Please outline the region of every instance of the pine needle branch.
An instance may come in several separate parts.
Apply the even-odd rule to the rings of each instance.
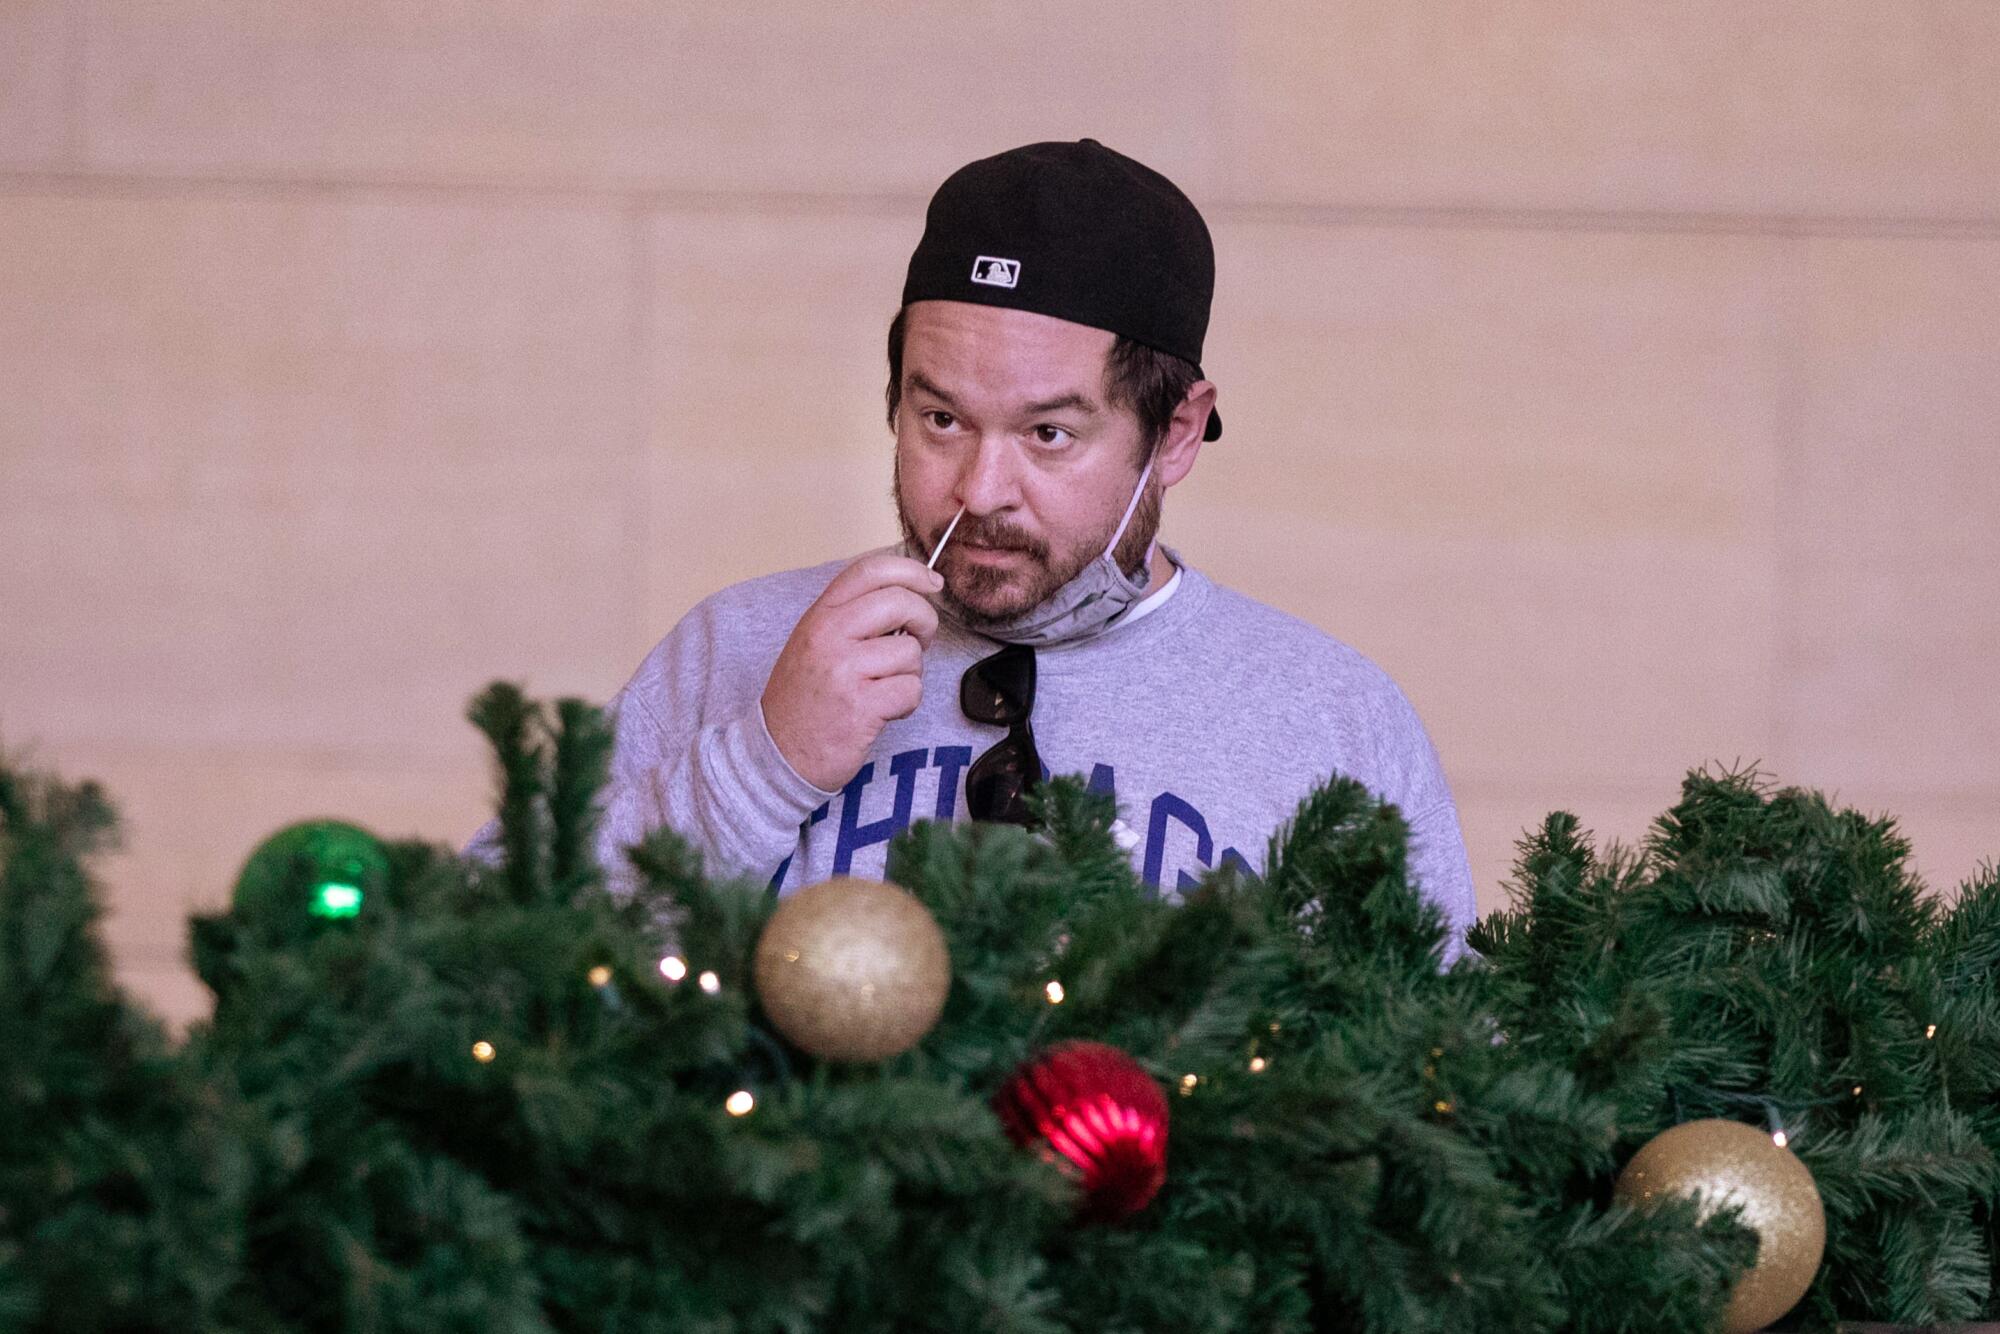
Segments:
[[[537,902],[544,892],[544,840],[542,835],[545,755],[541,736],[543,719],[541,706],[528,700],[519,685],[496,681],[474,699],[468,712],[469,720],[488,738],[494,748],[499,785],[499,816],[507,882],[515,903]]]
[[[596,798],[606,781],[615,736],[603,712],[576,698],[563,698],[556,703],[557,724],[553,735],[554,765],[549,801],[551,821],[551,878],[556,885],[574,888],[597,878],[593,839],[597,822]]]

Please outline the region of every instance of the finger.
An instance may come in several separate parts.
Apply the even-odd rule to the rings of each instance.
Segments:
[[[939,633],[939,615],[936,606],[926,599],[916,613],[917,620],[910,622],[906,622],[904,628],[907,633],[917,639],[923,649],[927,651],[931,648]]]
[[[818,599],[821,605],[831,607],[845,605],[882,588],[901,587],[921,595],[929,595],[941,586],[941,579],[916,560],[893,553],[873,553],[852,563],[838,574]]]
[[[922,701],[922,681],[920,676],[899,675],[872,682],[867,687],[871,710],[875,716],[885,720],[905,719],[915,713]]]
[[[922,644],[916,637],[891,635],[865,640],[856,646],[852,661],[864,679],[877,680],[900,675],[921,675],[923,652]]]
[[[897,586],[873,590],[836,609],[833,613],[838,632],[850,640],[865,640],[903,630],[914,636],[926,646],[937,632],[937,611],[925,598],[907,588]]]

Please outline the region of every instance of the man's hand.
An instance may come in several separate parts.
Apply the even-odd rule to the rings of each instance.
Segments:
[[[857,773],[887,722],[912,715],[922,698],[922,655],[937,635],[938,617],[925,595],[942,589],[943,579],[916,560],[890,553],[863,557],[839,573],[799,621],[771,672],[761,699],[766,724],[781,753],[796,772],[822,791],[837,791]]]

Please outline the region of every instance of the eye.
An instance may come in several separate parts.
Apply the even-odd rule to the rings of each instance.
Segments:
[[[933,430],[942,432],[948,430],[956,424],[955,419],[951,414],[942,410],[931,409],[923,412],[922,417]]]
[[[1058,426],[1044,424],[1033,428],[1036,439],[1043,447],[1060,448],[1067,446],[1074,438],[1070,432]]]

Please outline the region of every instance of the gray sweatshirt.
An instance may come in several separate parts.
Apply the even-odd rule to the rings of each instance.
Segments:
[[[1261,871],[1269,839],[1315,785],[1338,772],[1400,807],[1412,830],[1414,876],[1451,925],[1447,957],[1456,956],[1476,907],[1454,803],[1433,746],[1410,703],[1386,674],[1361,654],[1303,622],[1214,583],[1169,550],[1181,576],[1163,601],[1136,609],[1094,636],[1039,650],[1032,726],[1044,764],[1054,775],[1078,774],[1117,801],[1120,836],[1144,882],[1171,896],[1194,884],[1203,870],[1229,861]],[[740,582],[702,601],[652,650],[615,700],[616,743],[597,852],[615,889],[629,873],[621,850],[666,823],[703,850],[711,872],[766,877],[781,894],[836,875],[881,876],[888,842],[913,821],[963,819],[965,771],[1006,729],[971,722],[958,709],[960,675],[998,647],[942,616],[939,634],[924,659],[922,704],[911,717],[888,723],[861,769],[839,792],[820,790],[793,770],[767,731],[759,701],[770,671],[797,622],[846,560]],[[491,823],[472,840],[475,855],[495,848],[498,829]]]

